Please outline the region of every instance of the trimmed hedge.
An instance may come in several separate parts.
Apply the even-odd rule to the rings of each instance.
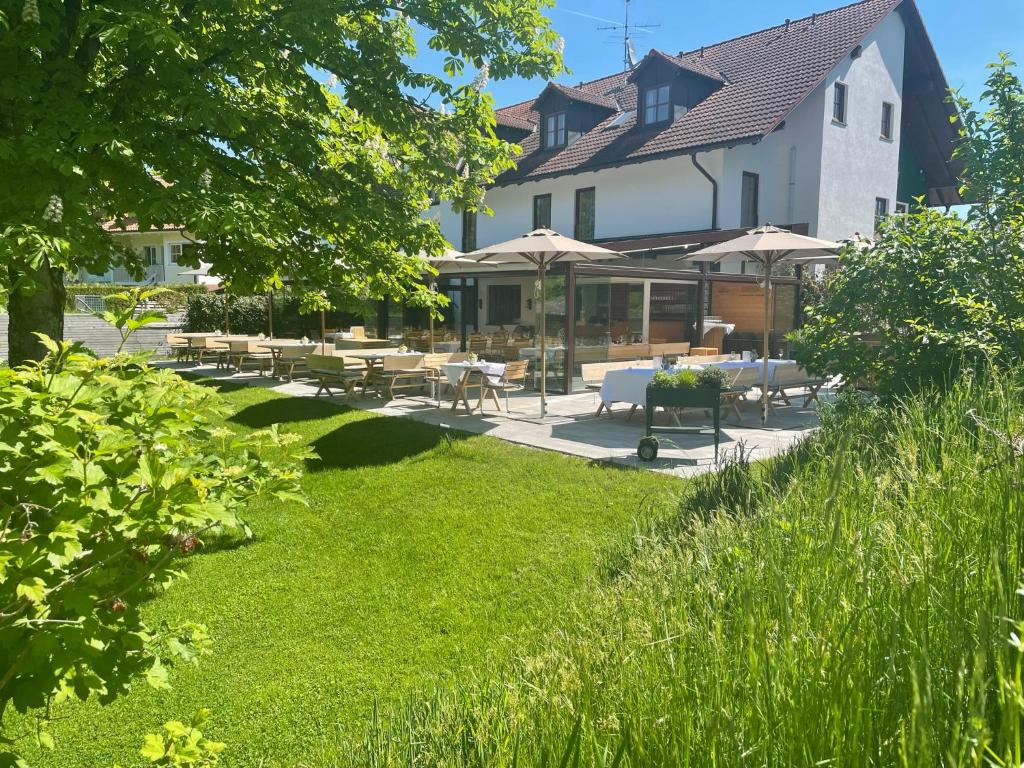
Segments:
[[[319,314],[299,315],[299,301],[295,296],[277,293],[274,298],[273,330],[275,336],[286,336],[297,338],[304,336],[312,338],[319,336],[320,326]],[[267,297],[263,295],[253,296],[228,296],[230,328],[232,333],[255,334],[268,332],[267,313]],[[185,332],[196,332],[224,330],[224,307],[222,294],[207,293],[189,297],[185,310],[184,327]],[[327,328],[347,327],[354,324],[361,324],[361,317],[348,313],[336,311],[326,313],[325,320]]]
[[[125,292],[136,286],[105,283],[70,283],[65,286],[66,293],[65,310],[69,312],[82,312],[75,301],[78,296],[98,296],[105,297],[115,294]],[[165,312],[170,313],[178,312],[184,309],[190,297],[206,294],[208,290],[206,286],[193,284],[166,284],[158,287],[167,288],[167,292],[156,297],[152,300],[159,304]],[[108,302],[108,304],[118,304],[119,302]]]

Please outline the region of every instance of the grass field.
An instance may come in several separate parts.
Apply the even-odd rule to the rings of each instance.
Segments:
[[[33,766],[137,765],[142,736],[170,718],[186,718],[201,705],[214,710],[209,736],[228,742],[227,765],[296,765],[325,750],[324,744],[360,738],[378,700],[383,707],[446,682],[454,685],[467,670],[497,667],[530,650],[587,604],[603,578],[605,565],[630,542],[636,525],[667,513],[683,487],[671,477],[592,465],[574,458],[516,447],[485,437],[446,436],[438,429],[411,421],[379,418],[321,401],[285,398],[251,387],[224,392],[235,412],[228,422],[246,430],[276,423],[300,435],[318,453],[302,483],[310,505],[262,506],[249,511],[257,541],[195,555],[187,565],[188,578],[146,606],[149,622],[195,620],[206,624],[214,640],[213,652],[195,666],[174,669],[171,691],[157,692],[140,683],[130,696],[110,707],[74,706],[57,712],[57,752],[30,756]]]
[[[360,744],[339,744],[316,762],[323,765],[860,766],[1020,766],[1024,752],[1024,476],[1024,378],[1018,373],[976,383],[964,379],[949,396],[925,396],[885,410],[858,403],[843,416],[826,415],[825,428],[786,458],[759,466],[734,465],[718,475],[697,479],[673,522],[642,541],[617,577],[600,588],[587,612],[575,615],[543,651],[481,675],[474,685],[461,684],[383,715]]]

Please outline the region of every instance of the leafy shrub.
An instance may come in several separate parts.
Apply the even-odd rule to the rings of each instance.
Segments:
[[[72,697],[110,702],[127,691],[132,680],[141,675],[157,688],[167,686],[167,664],[195,659],[208,644],[203,626],[188,622],[178,626],[147,627],[139,607],[150,590],[165,589],[180,575],[178,562],[203,546],[204,536],[234,530],[238,535],[251,536],[241,514],[256,497],[298,498],[298,462],[305,454],[291,446],[294,440],[272,428],[243,437],[212,425],[210,418],[222,412],[218,395],[211,389],[184,381],[171,371],[152,368],[138,354],[99,359],[77,345],[43,339],[50,353],[43,361],[0,372],[0,504],[5,522],[0,536],[0,716],[10,704],[19,711],[38,710]],[[265,457],[270,447],[285,447],[283,461],[273,463]],[[109,318],[124,325],[133,314],[132,306]],[[53,742],[41,725],[36,738],[47,747]],[[131,320],[136,328],[154,319],[142,315]]]
[[[314,314],[303,312],[302,296],[291,293],[277,292],[273,302],[273,323],[275,336],[319,336],[320,322],[318,311]],[[228,301],[231,332],[255,334],[268,332],[267,313],[267,296],[233,296],[229,295]],[[224,299],[221,293],[206,293],[189,297],[183,325],[186,331],[193,332],[224,330]],[[363,324],[362,317],[342,309],[325,312],[325,323],[328,329]]]
[[[730,377],[726,370],[715,366],[704,366],[697,374],[697,386],[702,388],[717,389],[724,389],[730,381]]]
[[[677,371],[657,371],[651,381],[651,387],[665,389],[687,389],[704,388],[719,389],[724,388],[729,378],[727,372],[717,367],[708,366],[698,371],[684,368]]]
[[[696,387],[698,382],[697,372],[690,369],[682,369],[678,371],[668,371],[660,370],[655,373],[650,385],[655,388],[668,389],[692,389]]]
[[[1024,181],[1019,170],[1024,164],[1024,102],[1021,82],[1006,58],[992,67],[985,96],[992,108],[979,114],[964,99],[957,100],[963,127],[956,155],[965,164],[965,195],[972,204],[965,217],[926,209],[882,220],[876,242],[848,246],[841,255],[840,268],[824,285],[816,305],[806,308],[807,323],[796,335],[798,360],[817,374],[841,374],[846,381],[876,388],[882,395],[891,396],[934,386],[949,387],[962,373],[989,365],[1011,366],[1024,358]]]

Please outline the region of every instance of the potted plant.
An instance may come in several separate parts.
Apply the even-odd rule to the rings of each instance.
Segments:
[[[722,390],[726,388],[729,378],[728,372],[720,368],[708,366],[700,370],[684,369],[677,371],[657,371],[647,388],[645,409],[646,435],[640,442],[637,451],[640,458],[645,461],[656,459],[659,443],[655,433],[702,434],[714,430],[716,457],[720,435],[720,407]],[[659,406],[669,408],[698,408],[712,411],[714,427],[654,427],[653,422],[654,411]]]

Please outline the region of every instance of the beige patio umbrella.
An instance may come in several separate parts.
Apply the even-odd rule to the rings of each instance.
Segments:
[[[623,254],[596,245],[575,240],[561,235],[549,229],[537,229],[518,238],[476,250],[466,256],[478,262],[501,261],[506,263],[523,262],[534,264],[537,268],[540,285],[540,350],[541,372],[541,420],[546,416],[546,341],[545,278],[548,268],[555,262],[574,262],[621,258]]]
[[[481,265],[495,267],[501,262],[479,262],[464,255],[460,252],[447,247],[442,255],[430,257],[422,253],[419,256],[440,271],[447,270],[458,271],[477,268]],[[434,353],[434,319],[432,311],[428,316],[430,340],[430,352]],[[431,277],[431,290],[436,290],[436,280]]]
[[[749,231],[746,235],[709,246],[681,257],[687,260],[710,262],[715,262],[738,255],[761,264],[764,270],[764,325],[762,391],[762,421],[766,423],[768,414],[768,393],[771,298],[773,268],[778,264],[787,262],[801,264],[832,260],[842,244],[796,234],[769,224]]]

